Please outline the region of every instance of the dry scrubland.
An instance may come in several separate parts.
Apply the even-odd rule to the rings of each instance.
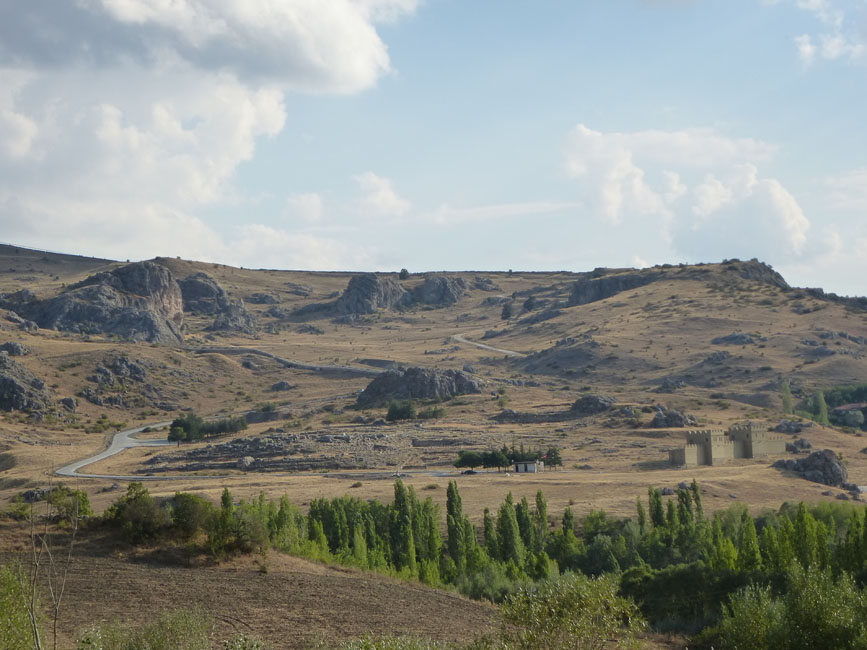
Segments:
[[[649,484],[667,488],[695,478],[703,489],[705,507],[711,511],[741,500],[755,509],[778,507],[785,500],[833,499],[839,492],[771,468],[769,460],[740,460],[724,466],[680,470],[666,466],[667,450],[683,443],[684,429],[650,429],[651,414],[640,409],[658,404],[696,416],[700,427],[724,427],[749,419],[770,427],[782,419],[781,381],[789,380],[796,399],[835,385],[867,382],[867,346],[852,341],[867,336],[867,315],[851,306],[773,284],[758,265],[743,263],[654,269],[652,280],[585,304],[569,304],[573,284],[590,276],[570,273],[471,272],[444,275],[464,278],[468,290],[455,304],[382,310],[340,322],[328,313],[291,314],[300,307],[335,300],[354,274],[241,269],[172,259],[157,259],[179,279],[202,271],[218,282],[232,299],[242,299],[259,324],[255,333],[207,332],[213,317],[186,314],[182,345],[135,343],[94,333],[88,336],[45,330],[25,333],[7,321],[0,326],[0,342],[21,342],[31,353],[14,359],[44,381],[56,400],[81,393],[97,365],[122,355],[147,368],[147,383],[160,391],[158,400],[131,381],[125,384],[126,406],[95,405],[79,397],[77,410],[36,421],[17,411],[3,413],[0,422],[0,505],[27,487],[44,486],[52,469],[101,450],[115,430],[173,419],[181,411],[158,408],[156,402],[206,415],[234,415],[270,402],[284,415],[277,421],[251,425],[241,436],[271,435],[277,427],[303,441],[299,458],[331,459],[341,466],[327,471],[207,471],[192,479],[170,480],[182,452],[231,440],[235,435],[176,448],[130,450],[85,468],[93,473],[136,474],[155,455],[170,455],[160,463],[167,470],[147,487],[157,497],[190,490],[216,499],[225,485],[238,497],[287,495],[302,508],[314,497],[344,495],[390,500],[393,472],[403,472],[419,494],[444,504],[447,481],[457,478],[466,512],[478,524],[484,507],[496,507],[509,490],[518,498],[544,490],[554,519],[570,504],[579,518],[594,508],[629,516]],[[193,597],[248,622],[271,617],[284,622],[271,628],[252,622],[265,637],[318,626],[344,638],[368,630],[393,631],[394,609],[377,610],[377,592],[399,591],[414,632],[438,632],[441,620],[460,615],[483,627],[493,620],[491,608],[426,589],[282,559],[264,576],[241,564],[196,571],[86,551],[74,570],[67,621],[84,622],[97,615],[132,617],[137,598],[154,607],[157,588],[171,604]],[[446,369],[471,365],[486,390],[445,402],[441,419],[379,425],[353,423],[359,414],[371,422],[385,415],[384,407],[359,412],[349,407],[371,378],[289,368],[250,349],[313,365],[346,365],[374,371],[392,363]],[[0,247],[0,294],[28,288],[40,299],[119,263]],[[451,465],[459,450],[505,446],[561,447],[565,468],[531,477],[492,472],[458,477]],[[586,394],[606,395],[638,412],[639,423],[607,413],[548,423],[499,423],[492,418],[506,408],[534,414],[561,412]],[[846,458],[852,482],[867,484],[867,442],[855,433],[815,426],[804,434],[816,448],[832,448]],[[87,490],[97,511],[118,498],[113,480],[71,479],[64,483]],[[752,344],[711,344],[712,339],[735,332],[750,334]],[[86,576],[117,585],[109,600]],[[684,380],[669,392],[657,391],[666,378]],[[425,279],[413,274],[401,283],[410,291]],[[252,294],[269,294],[276,304],[251,303]],[[21,542],[8,530],[3,542],[9,552]],[[423,447],[416,442],[434,439],[458,444]],[[273,383],[283,380],[293,385],[289,391],[272,391]],[[511,319],[502,320],[503,301],[514,305]],[[712,352],[729,353],[718,363],[706,362]],[[527,313],[522,306],[531,295],[538,305]],[[479,342],[516,355],[480,348],[468,342]],[[609,270],[603,276],[627,276],[636,272]],[[213,346],[246,350],[209,352]]]

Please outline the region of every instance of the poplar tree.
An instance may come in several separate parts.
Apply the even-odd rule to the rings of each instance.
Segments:
[[[651,486],[648,489],[650,518],[652,525],[656,528],[665,526],[665,515],[661,491]]]
[[[499,548],[499,544],[496,531],[495,523],[489,509],[485,507],[483,518],[483,530],[485,547],[490,558],[496,561],[500,561]]]
[[[499,543],[500,557],[503,562],[513,561],[515,565],[519,567],[523,565],[525,554],[525,548],[521,537],[516,515],[516,511],[511,492],[509,492],[504,503],[500,506],[497,519],[497,535]]]
[[[738,557],[737,568],[740,573],[746,575],[755,575],[761,568],[761,556],[754,521],[752,517],[745,511],[742,520],[740,535],[740,542],[738,552]]]
[[[536,551],[540,551],[544,549],[547,543],[548,535],[547,503],[541,489],[537,491],[535,502],[536,507],[534,515]]]

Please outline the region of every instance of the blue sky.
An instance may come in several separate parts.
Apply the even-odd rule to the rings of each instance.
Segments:
[[[253,267],[362,270],[583,269],[757,257],[774,265],[793,283],[863,296],[867,264],[867,3],[863,0],[646,0],[509,2],[480,0],[81,0],[62,8],[46,0],[0,0],[0,239],[24,245],[125,259],[170,255]]]

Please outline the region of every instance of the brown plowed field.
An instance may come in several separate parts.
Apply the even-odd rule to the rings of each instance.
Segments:
[[[61,636],[59,647],[72,647],[75,636],[90,625],[115,620],[134,625],[154,620],[160,611],[199,605],[215,619],[214,641],[222,640],[239,631],[264,639],[276,650],[314,647],[318,641],[336,641],[360,637],[367,633],[424,636],[444,640],[461,640],[498,627],[498,613],[492,605],[468,600],[458,595],[369,574],[326,567],[300,559],[272,554],[268,559],[268,573],[260,572],[254,560],[248,557],[224,566],[187,568],[154,565],[145,562],[114,558],[76,557],[72,563],[60,621]]]

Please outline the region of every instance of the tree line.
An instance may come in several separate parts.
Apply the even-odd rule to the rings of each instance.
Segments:
[[[746,605],[754,602],[774,610],[766,612],[770,620],[787,621],[779,612],[788,607],[795,613],[806,599],[819,597],[804,585],[815,584],[823,589],[822,598],[830,598],[836,590],[852,595],[850,613],[867,602],[862,588],[867,577],[867,521],[864,507],[844,503],[789,504],[753,517],[743,504],[706,516],[696,482],[666,499],[658,489],[649,487],[646,501],[638,500],[634,518],[615,518],[595,509],[578,521],[571,508],[566,508],[557,526],[552,524],[543,492],[538,491],[533,502],[508,495],[496,510],[484,509],[480,527],[474,526],[464,510],[456,481],[448,483],[445,512],[429,497],[420,500],[414,489],[397,479],[391,504],[348,496],[314,499],[306,516],[286,498],[234,502],[227,488],[218,506],[196,495],[180,493],[161,503],[151,497],[141,483],[134,483],[106,513],[105,522],[118,528],[131,542],[175,538],[217,556],[238,552],[265,553],[271,548],[328,562],[337,562],[438,586],[450,586],[471,597],[501,601],[515,593],[567,573],[615,577],[620,595],[632,599],[650,622],[661,628],[701,634],[717,647],[727,647],[724,632],[752,610]],[[853,616],[848,634],[867,634],[867,617]],[[862,647],[846,645],[830,646],[818,644],[809,647]],[[744,647],[800,647],[740,645]]]

